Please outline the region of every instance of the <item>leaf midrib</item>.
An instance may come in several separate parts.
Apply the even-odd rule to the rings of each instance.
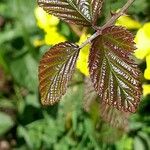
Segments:
[[[104,49],[105,56],[104,56],[106,59],[109,65],[109,67],[112,73],[116,79],[116,81],[119,87],[123,92],[123,93],[126,98],[126,92],[123,87],[119,84],[118,78],[113,70],[109,61],[109,60],[106,55],[105,51]]]
[[[82,13],[83,12],[79,12],[81,11],[77,8],[79,7],[76,7],[76,6],[72,1],[68,0],[66,0],[70,5],[71,6],[82,16],[85,20],[91,24],[91,20],[87,20],[89,19],[85,17]],[[89,13],[90,13],[90,12],[89,11]],[[92,16],[91,15],[91,17],[92,17]]]
[[[52,78],[53,80],[55,78],[57,74],[60,74],[58,73],[62,70],[61,69],[65,63],[65,62],[68,63],[68,62],[72,56],[76,54],[77,53],[79,53],[79,49],[78,51],[74,51],[70,56],[69,58],[68,56],[68,59],[63,61],[63,62],[60,68],[57,72],[55,72]],[[54,82],[52,82],[48,84],[50,86],[48,86],[46,91],[45,89],[45,94],[44,94],[46,98],[50,90],[50,88],[53,83]],[[76,48],[76,50],[77,50],[77,49]]]

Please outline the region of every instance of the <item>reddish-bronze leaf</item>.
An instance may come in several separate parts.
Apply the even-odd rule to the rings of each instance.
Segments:
[[[141,95],[141,93],[140,72],[137,67],[137,66],[132,59],[132,54],[135,49],[133,39],[133,37],[131,33],[122,27],[121,27],[112,26],[107,28],[102,31],[102,34],[92,41],[92,44],[89,59],[89,64],[90,76],[93,83],[95,89],[99,95],[103,103],[114,106],[115,107],[119,110],[124,111],[135,112],[139,103]]]
[[[92,1],[86,0],[50,0],[38,0],[39,7],[40,5],[45,11],[58,17],[61,19],[65,20],[66,22],[78,24],[79,25],[90,26],[96,22],[98,17],[99,17],[101,11],[102,5],[102,1],[104,0],[90,0]]]
[[[129,129],[128,128],[128,119],[130,115],[130,112],[124,112],[119,110],[112,106],[105,103],[103,103],[100,101],[99,101],[100,103],[99,103],[96,101],[100,99],[97,93],[96,93],[92,83],[90,79],[91,78],[85,78],[84,99],[84,109],[88,112],[90,112],[92,107],[92,105],[97,104],[95,105],[99,105],[100,111],[100,116],[102,117],[102,121],[103,120],[113,127],[118,128],[125,130]]]
[[[84,83],[84,95],[83,106],[85,111],[89,112],[90,109],[93,102],[94,101],[96,100],[98,96],[94,88],[90,78],[86,77]]]
[[[75,65],[79,51],[79,47],[76,45],[71,43],[65,42],[54,46],[47,52],[45,54],[40,62],[39,71],[40,91],[42,104],[45,105],[51,105],[59,101],[63,94],[64,95],[65,94],[67,87],[67,85],[70,80],[72,76],[73,71],[75,67]]]
[[[101,11],[103,4],[103,0],[91,0],[91,5],[92,9],[91,7],[92,13],[92,17],[93,15],[92,20],[93,25],[95,25],[97,23],[97,19],[98,19],[101,13]]]
[[[128,119],[130,115],[130,112],[127,112],[121,111],[117,109],[111,105],[105,104],[106,103],[101,103],[100,106],[100,114],[104,121],[108,122],[111,126],[122,129],[127,130],[128,128]]]

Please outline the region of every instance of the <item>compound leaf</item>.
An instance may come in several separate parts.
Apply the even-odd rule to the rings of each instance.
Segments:
[[[68,42],[64,42],[54,46],[47,52],[45,54],[40,62],[39,71],[40,90],[41,96],[41,100],[43,105],[51,105],[60,100],[61,96],[65,94],[67,87],[67,85],[70,80],[72,76],[73,71],[75,67],[75,65],[79,51],[79,49],[77,45]]]
[[[86,0],[38,0],[38,2],[39,6],[43,8],[45,11],[58,17],[63,20],[64,20],[69,23],[74,23],[79,25],[90,26],[96,22],[98,17],[99,17],[101,11],[103,0],[90,0],[92,1]]]
[[[137,66],[134,62],[134,61],[131,57],[133,52],[135,49],[133,39],[133,35],[128,31],[122,27],[121,27],[112,26],[107,28],[102,31],[102,34],[92,41],[92,44],[89,59],[89,64],[90,76],[93,83],[95,89],[99,95],[103,103],[114,106],[115,107],[119,110],[124,111],[135,112],[139,103],[141,95],[141,93],[140,72],[137,67]]]

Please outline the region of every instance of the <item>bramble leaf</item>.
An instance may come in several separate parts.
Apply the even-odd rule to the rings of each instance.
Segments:
[[[79,47],[76,45],[68,42],[64,42],[54,46],[47,52],[45,54],[40,62],[39,71],[40,90],[41,96],[41,100],[43,105],[51,105],[59,101],[63,94],[64,95],[65,94],[67,87],[67,85],[70,80],[72,76],[73,71],[75,67],[75,65],[79,51]]]
[[[100,16],[103,3],[103,0],[92,0],[91,5],[92,9],[91,7],[92,13],[92,17],[93,15],[92,19],[92,23],[95,25],[97,22],[97,20],[99,17]]]
[[[137,67],[137,66],[134,62],[134,61],[131,57],[133,52],[135,49],[132,34],[124,28],[122,27],[120,27],[112,26],[107,28],[102,31],[102,34],[92,41],[92,44],[89,59],[89,64],[90,76],[95,88],[100,97],[102,102],[113,106],[119,110],[124,111],[135,112],[139,103],[141,95],[141,93],[140,72]]]
[[[43,8],[45,11],[58,17],[63,20],[64,20],[69,23],[74,23],[79,25],[90,26],[92,25],[90,24],[95,24],[100,14],[103,2],[103,0],[90,0],[92,1],[84,0],[48,0],[38,0],[38,2],[39,6]]]
[[[88,112],[89,112],[91,106],[94,100],[95,101],[96,100],[98,96],[94,88],[90,78],[86,77],[84,81],[84,93],[83,106],[85,111]]]
[[[100,114],[104,121],[108,122],[111,126],[122,129],[127,130],[128,128],[128,119],[130,115],[130,112],[127,112],[121,111],[117,109],[111,105],[105,104],[106,103],[101,103],[100,106]]]
[[[116,108],[105,103],[103,103],[98,99],[100,99],[97,93],[96,93],[92,83],[90,79],[91,78],[85,78],[84,98],[84,102],[83,106],[85,110],[85,111],[90,112],[92,108],[92,105],[97,104],[95,105],[99,105],[100,111],[100,115],[104,121],[108,123],[112,126],[116,128],[123,129],[123,130],[127,130],[128,128],[128,119],[130,115],[130,113],[128,112],[124,112],[117,109]],[[98,103],[93,103],[96,102]],[[99,100],[99,104],[98,102]]]

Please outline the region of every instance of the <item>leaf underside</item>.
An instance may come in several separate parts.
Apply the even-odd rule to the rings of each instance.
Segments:
[[[74,44],[68,42],[64,42],[54,46],[47,52],[45,54],[40,62],[39,71],[40,91],[42,104],[45,105],[52,105],[57,102],[61,99],[62,95],[64,95],[66,91],[68,82],[69,82],[72,76],[72,74],[74,70],[76,61],[78,56],[79,50],[78,46]]]
[[[86,77],[84,81],[84,91],[83,104],[84,110],[87,112],[89,112],[92,104],[94,100],[95,101],[96,100],[98,96],[96,92],[90,79],[91,78]]]
[[[100,108],[100,114],[104,121],[108,122],[111,126],[122,129],[127,130],[128,130],[128,121],[130,114],[130,112],[124,112],[117,109],[111,105],[105,104],[106,103],[101,103]]]
[[[74,23],[78,25],[89,26],[96,24],[98,18],[101,12],[102,4],[103,4],[103,0],[90,0],[92,1],[86,0],[38,0],[38,2],[39,6],[43,8],[44,10],[50,14],[52,14],[69,23]]]
[[[121,27],[112,26],[107,28],[102,31],[102,34],[92,41],[92,44],[89,59],[89,69],[91,80],[93,83],[95,89],[100,97],[100,98],[102,102],[103,103],[107,104],[116,108],[119,110],[127,112],[135,112],[140,101],[141,93],[140,72],[137,67],[137,66],[134,62],[134,61],[131,57],[133,52],[135,49],[133,39],[133,37],[131,33],[122,27]]]
[[[114,107],[105,103],[101,103],[103,102],[101,101],[99,95],[96,93],[92,83],[90,79],[91,78],[85,78],[84,97],[84,102],[83,106],[85,111],[88,112],[90,112],[91,109],[93,104],[95,104],[94,102],[96,101],[99,106],[100,110],[100,115],[104,121],[109,123],[109,125],[113,126],[111,127],[115,127],[120,129],[127,130],[128,128],[128,119],[130,115],[130,112],[125,112],[121,111]],[[98,99],[98,103],[97,101]]]

